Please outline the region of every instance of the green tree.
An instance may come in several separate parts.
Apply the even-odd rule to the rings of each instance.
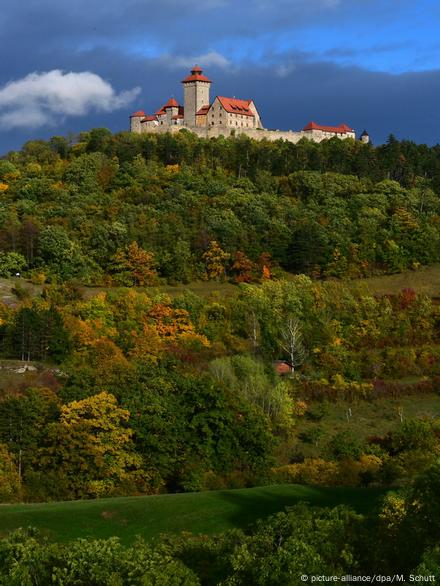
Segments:
[[[353,571],[357,568],[356,551],[356,542],[362,519],[346,507],[337,507],[333,509],[313,509],[299,504],[287,513],[280,513],[263,522],[259,521],[251,535],[245,537],[237,543],[228,561],[232,570],[229,578],[231,582],[252,585],[276,586],[280,584],[293,584],[300,583],[299,578],[302,574],[308,575],[317,574],[338,575]]]
[[[27,483],[33,469],[35,458],[39,448],[44,442],[47,426],[52,422],[56,420],[59,414],[59,400],[54,391],[48,388],[29,388],[22,394],[16,394],[6,395],[0,402],[0,442],[8,446],[10,451],[14,458],[14,469],[19,481]]]
[[[0,503],[8,502],[12,502],[20,499],[21,491],[20,478],[16,464],[6,445],[0,442]]]
[[[0,277],[9,277],[16,274],[21,272],[27,264],[26,260],[23,255],[17,252],[6,252],[0,251]]]
[[[215,379],[235,393],[242,397],[252,405],[258,406],[265,415],[269,417],[275,431],[289,431],[293,424],[293,402],[290,396],[290,391],[287,384],[274,379],[273,375],[268,374],[262,362],[248,356],[237,355],[233,357],[218,358],[210,363],[210,370]]]

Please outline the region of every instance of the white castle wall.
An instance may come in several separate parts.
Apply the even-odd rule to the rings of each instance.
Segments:
[[[314,142],[318,142],[335,136],[335,134],[316,130],[310,131],[286,131],[262,129],[251,128],[231,127],[217,125],[205,127],[195,126],[191,127],[181,126],[158,126],[154,128],[148,127],[144,124],[142,127],[142,133],[164,133],[169,132],[174,133],[185,129],[192,132],[201,138],[215,138],[221,136],[227,137],[233,135],[237,136],[244,135],[256,140],[261,140],[265,139],[269,141],[284,140],[292,143],[296,143],[304,137]],[[355,138],[355,133],[337,134],[337,136],[342,139]]]

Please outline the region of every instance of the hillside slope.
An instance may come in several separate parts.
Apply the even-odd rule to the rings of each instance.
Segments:
[[[130,497],[37,504],[0,506],[0,536],[19,527],[35,526],[51,539],[58,541],[66,541],[80,537],[105,538],[116,535],[125,543],[131,543],[138,534],[148,540],[156,539],[161,533],[177,533],[183,531],[206,534],[215,534],[233,528],[245,528],[257,520],[304,501],[316,506],[334,506],[344,503],[363,513],[370,510],[383,490],[375,489],[328,487],[311,487],[295,485],[278,485],[255,488],[140,497]]]

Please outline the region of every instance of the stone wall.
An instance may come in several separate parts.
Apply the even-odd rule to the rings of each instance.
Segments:
[[[320,142],[335,135],[321,132],[287,131],[234,127],[230,127],[218,125],[205,127],[195,126],[189,128],[183,125],[163,126],[158,126],[154,128],[148,127],[144,124],[142,127],[142,133],[164,133],[169,132],[174,133],[184,129],[192,132],[201,138],[215,138],[221,136],[227,137],[233,135],[237,136],[244,135],[256,140],[261,140],[265,139],[269,141],[284,140],[292,143],[296,143],[304,137],[314,142]],[[341,134],[336,135],[339,139],[355,138],[354,133],[348,133],[343,135]]]
[[[320,142],[323,140],[329,139],[335,136],[341,139],[351,138],[355,140],[356,136],[354,132],[341,133],[337,133],[318,129],[309,130],[304,132],[304,135],[315,142]]]

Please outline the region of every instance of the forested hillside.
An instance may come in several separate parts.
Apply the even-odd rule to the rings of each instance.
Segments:
[[[406,553],[406,569],[438,564],[436,542],[423,526],[423,514],[440,527],[434,494],[437,488],[440,445],[440,308],[435,283],[427,292],[406,286],[389,292],[383,281],[376,291],[363,285],[409,269],[415,275],[440,261],[440,149],[393,139],[379,147],[352,141],[272,143],[241,138],[202,140],[184,131],[176,135],[138,136],[95,129],[70,142],[62,137],[30,142],[0,161],[0,272],[3,300],[0,306],[0,502],[61,500],[236,488],[291,483],[313,485],[407,489],[409,493],[388,496],[368,521],[345,509],[317,513],[300,506],[294,513],[304,536],[294,531],[293,512],[270,520],[268,533],[260,525],[250,535],[232,534],[216,540],[162,543],[157,553],[144,550],[145,559],[164,560],[193,583],[217,584],[216,572],[233,583],[260,584],[255,572],[268,576],[275,562],[283,585],[283,560],[274,553],[265,557],[281,534],[297,553],[287,560],[297,571],[299,550],[311,569],[324,564],[330,573],[379,566],[397,570],[396,551],[386,544],[394,537]],[[0,559],[13,572],[15,543],[42,552],[32,534],[19,533],[0,543]],[[77,557],[87,548],[106,547],[110,559],[121,559],[120,576],[129,571],[115,541],[105,544],[77,544]],[[416,550],[403,545],[409,527],[417,527],[419,541]],[[349,552],[336,563],[331,548],[341,551],[337,536],[342,534]],[[329,528],[332,538],[308,530],[315,522]],[[50,550],[65,564],[70,552],[62,548]],[[368,543],[364,552],[356,535],[356,526]],[[45,558],[40,574],[58,563]]]
[[[440,260],[439,224],[440,148],[396,141],[392,136],[386,144],[377,148],[358,142],[334,139],[318,144],[304,140],[296,145],[281,141],[274,143],[253,141],[245,137],[203,140],[183,131],[177,135],[136,136],[126,133],[113,136],[103,128],[82,134],[73,145],[62,137],[27,143],[20,152],[13,152],[0,162],[0,246],[0,277],[26,270],[36,281],[61,281],[74,278],[84,283],[128,285],[152,284],[161,278],[173,283],[207,277],[217,279],[224,276],[239,281],[258,280],[272,272],[274,266],[286,271],[306,273],[318,277],[357,277],[383,272],[397,272]]]

